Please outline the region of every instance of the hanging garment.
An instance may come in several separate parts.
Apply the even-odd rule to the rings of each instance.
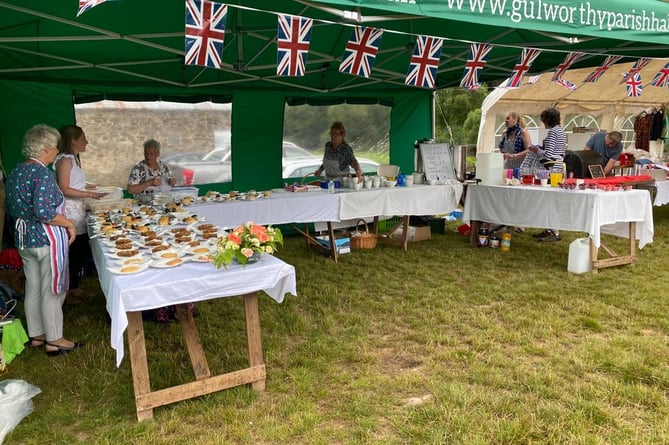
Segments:
[[[652,121],[652,116],[645,112],[640,113],[634,121],[635,141],[635,148],[647,151],[649,151],[649,142],[650,132]]]

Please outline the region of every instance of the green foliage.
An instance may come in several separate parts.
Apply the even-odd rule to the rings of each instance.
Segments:
[[[488,93],[487,85],[483,85],[479,89],[470,92],[461,88],[450,88],[437,91],[436,96],[436,142],[452,142],[456,145],[467,144],[475,144],[478,136],[478,129],[481,116],[481,105]]]

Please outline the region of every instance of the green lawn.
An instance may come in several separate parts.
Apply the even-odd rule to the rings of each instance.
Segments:
[[[278,256],[296,267],[298,294],[279,305],[265,295],[260,298],[261,325],[268,378],[264,393],[241,387],[156,409],[154,422],[136,423],[129,359],[117,369],[109,342],[110,328],[96,279],[87,279],[85,288],[96,295],[91,305],[67,307],[65,315],[66,336],[86,342],[86,348],[63,357],[47,358],[42,350],[28,350],[11,363],[8,378],[24,379],[43,390],[34,400],[34,412],[24,419],[8,437],[5,443],[205,444],[669,444],[669,304],[665,287],[669,280],[667,245],[669,206],[655,209],[655,242],[640,251],[637,264],[606,269],[597,274],[574,275],[567,272],[569,242],[583,234],[562,232],[563,242],[540,245],[527,233],[514,235],[510,252],[472,247],[449,222],[446,234],[434,234],[431,240],[412,244],[407,252],[386,245],[342,256],[339,264],[307,250],[302,239],[290,237]],[[243,309],[240,297],[199,303],[197,321],[212,371],[218,374],[246,365]],[[154,389],[188,380],[192,374],[177,325],[145,324],[151,376]],[[621,252],[627,241],[605,236],[604,241]]]

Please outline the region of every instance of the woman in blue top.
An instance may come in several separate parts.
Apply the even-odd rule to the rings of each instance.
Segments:
[[[8,212],[16,219],[15,241],[22,259],[26,278],[24,307],[31,347],[45,346],[47,355],[51,356],[64,354],[77,349],[82,345],[63,338],[63,319],[62,306],[69,283],[67,254],[69,245],[75,240],[76,232],[74,224],[62,214],[64,198],[55,178],[54,172],[47,167],[58,156],[59,131],[41,123],[29,129],[24,136],[22,152],[26,158],[25,162],[17,164],[8,176],[6,186],[7,192]]]

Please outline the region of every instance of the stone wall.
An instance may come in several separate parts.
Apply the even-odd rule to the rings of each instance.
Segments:
[[[129,171],[134,164],[143,159],[143,142],[152,137],[162,144],[161,155],[177,152],[200,152],[204,154],[214,148],[214,131],[230,130],[230,110],[224,106],[217,107],[205,106],[203,110],[196,109],[197,105],[182,104],[174,108],[143,108],[137,105],[130,107],[113,103],[108,105],[97,104],[77,106],[76,111],[77,124],[83,128],[89,143],[85,152],[81,156],[82,167],[89,181],[98,183],[102,186],[118,186],[126,189]]]

